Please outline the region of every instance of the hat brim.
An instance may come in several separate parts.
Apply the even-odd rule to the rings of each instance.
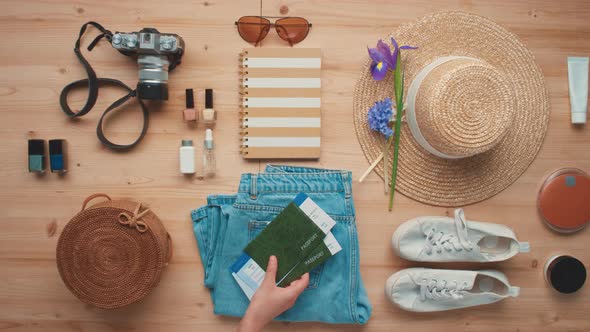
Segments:
[[[547,129],[550,113],[549,100],[543,75],[532,54],[516,35],[488,19],[474,14],[462,12],[444,12],[423,17],[411,23],[400,26],[392,35],[400,45],[418,46],[416,50],[402,51],[404,69],[404,85],[406,90],[417,73],[436,58],[450,55],[467,56],[483,60],[497,67],[513,85],[517,97],[513,124],[499,144],[489,151],[469,158],[450,160],[437,157],[426,151],[416,143],[406,124],[402,124],[396,190],[408,197],[424,203],[440,206],[460,206],[475,203],[494,196],[512,184],[530,165],[541,148]],[[367,122],[367,112],[375,102],[388,96],[393,98],[393,75],[389,73],[383,81],[374,81],[370,72],[371,61],[369,57],[355,88],[353,112],[355,128],[360,145],[368,161],[373,162],[382,151],[384,140],[383,136],[371,130]],[[377,173],[382,177],[383,167],[381,162],[377,168]],[[389,41],[389,36],[383,40]]]

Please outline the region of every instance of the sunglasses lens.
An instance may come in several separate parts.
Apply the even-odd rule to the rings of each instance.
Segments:
[[[264,18],[253,16],[244,16],[239,19],[237,25],[240,36],[246,41],[250,43],[257,43],[261,40],[265,38],[270,28],[270,21]]]
[[[297,17],[290,17],[277,20],[275,24],[277,32],[280,38],[293,44],[298,43],[305,39],[309,31],[309,23],[306,19]]]

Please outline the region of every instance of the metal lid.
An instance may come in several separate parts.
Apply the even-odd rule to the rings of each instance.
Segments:
[[[185,140],[183,139],[181,143],[181,146],[193,146],[193,141],[191,140]]]

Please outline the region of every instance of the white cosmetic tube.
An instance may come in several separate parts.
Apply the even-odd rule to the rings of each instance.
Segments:
[[[581,124],[586,123],[586,119],[588,95],[588,84],[589,62],[589,57],[568,57],[568,70],[569,90],[571,113],[571,122],[574,124]]]

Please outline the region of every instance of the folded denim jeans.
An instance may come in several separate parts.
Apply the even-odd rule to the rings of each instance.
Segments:
[[[268,165],[264,173],[254,174],[242,174],[238,192],[234,195],[212,195],[208,197],[208,204],[192,211],[193,227],[204,269],[204,285],[210,289],[215,314],[242,317],[248,306],[249,300],[233,278],[229,268],[243,252],[244,247],[274,219],[293,199],[300,192],[305,193],[332,217],[337,222],[331,231],[342,247],[340,252],[310,272],[310,282],[293,307],[279,316],[276,320],[289,321],[316,321],[330,323],[366,323],[370,316],[372,308],[362,281],[359,269],[359,249],[352,193],[351,173],[347,171],[285,166]]]

